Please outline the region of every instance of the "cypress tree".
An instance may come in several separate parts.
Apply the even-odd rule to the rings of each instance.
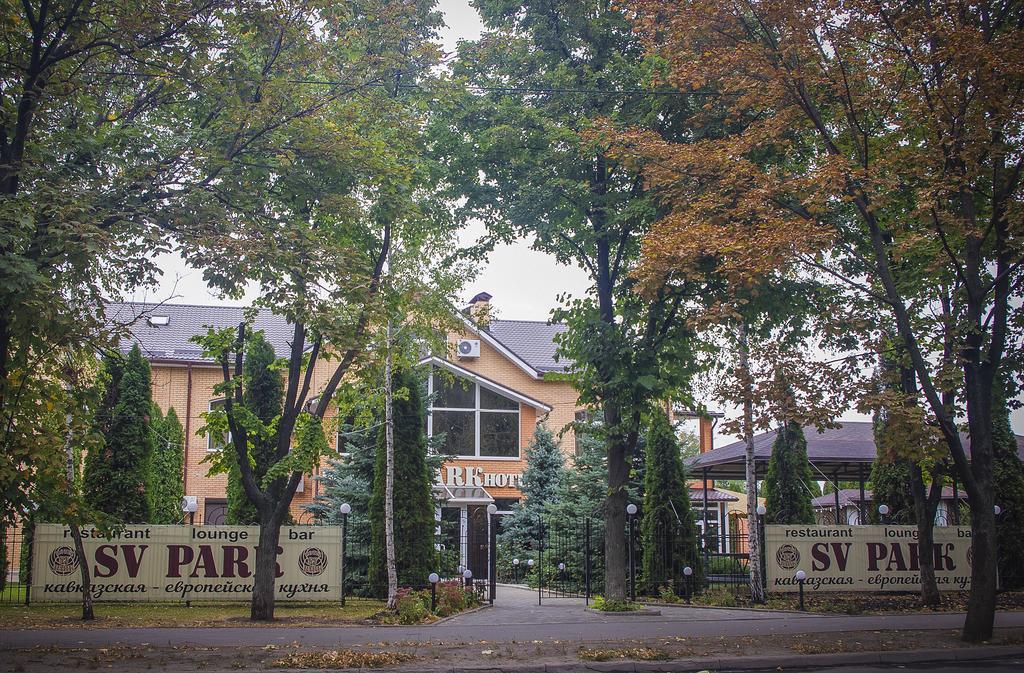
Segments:
[[[151,395],[151,376],[149,363],[143,358],[139,347],[135,344],[123,365],[112,364],[107,370],[110,375],[101,414],[110,409],[109,418],[100,418],[99,423],[105,431],[103,446],[88,457],[86,462],[85,497],[90,506],[111,516],[124,523],[148,523],[152,518],[149,491],[154,445],[150,419],[153,406]]]
[[[642,577],[648,593],[654,596],[661,585],[672,582],[677,592],[683,592],[684,566],[691,566],[695,571],[694,586],[700,586],[700,568],[696,530],[679,445],[671,425],[665,413],[658,411],[652,417],[646,444],[646,468],[644,472],[644,495],[641,525]]]
[[[395,396],[393,405],[394,441],[394,536],[399,586],[417,586],[426,584],[428,575],[435,569],[434,531],[435,523],[431,477],[428,468],[424,410],[420,382],[410,370],[397,370],[393,378]],[[369,581],[375,592],[386,591],[387,581],[385,546],[385,528],[386,434],[383,425],[378,434],[372,494],[369,503],[371,542],[369,566]]]
[[[882,524],[882,518],[878,511],[878,505],[885,504],[891,509],[886,519],[890,524],[916,525],[917,520],[914,500],[910,491],[909,470],[904,459],[885,461],[880,455],[872,466],[870,477],[872,492],[871,502],[866,504],[868,522],[874,524]],[[879,427],[876,422],[876,436],[879,431]]]
[[[769,524],[811,524],[815,522],[812,503],[811,488],[812,476],[808,459],[806,441],[802,428],[796,421],[788,421],[779,430],[773,446],[767,474],[765,481],[766,512],[765,521]]]
[[[267,427],[282,412],[284,383],[281,375],[272,366],[277,359],[271,345],[267,342],[262,332],[254,332],[248,341],[243,366],[245,385],[243,393],[243,406]],[[254,525],[258,523],[258,516],[255,507],[249,500],[243,489],[235,452],[229,451],[233,463],[228,471],[226,523],[234,525]],[[263,435],[250,437],[249,449],[255,475],[258,482],[264,477],[273,461],[273,455],[277,445],[277,436],[275,432],[268,432]]]
[[[154,404],[152,419],[154,442],[154,451],[150,481],[151,491],[152,522],[156,524],[177,524],[182,518],[181,503],[183,492],[183,459],[184,431],[173,406],[169,409],[166,416],[162,415],[158,406]]]
[[[1005,391],[1002,383],[997,383],[993,395],[993,405],[994,491],[996,495],[996,504],[1003,510],[997,517],[997,547],[1000,579],[1004,589],[1017,590],[1024,586],[1024,463],[1020,460],[1016,438],[1011,429]]]

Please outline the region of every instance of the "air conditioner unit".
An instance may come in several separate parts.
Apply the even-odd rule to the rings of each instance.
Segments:
[[[181,499],[181,507],[183,512],[188,513],[195,513],[198,508],[198,501],[197,496],[187,495]]]
[[[468,339],[459,339],[457,342],[457,354],[459,358],[480,358],[480,340]]]

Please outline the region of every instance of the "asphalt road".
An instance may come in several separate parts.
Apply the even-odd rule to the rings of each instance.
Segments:
[[[539,640],[595,641],[683,636],[731,636],[818,633],[834,633],[841,636],[847,632],[879,630],[958,630],[963,624],[963,614],[894,615],[886,616],[840,616],[804,615],[782,612],[664,608],[661,616],[617,616],[586,613],[576,606],[546,610],[541,622],[536,615],[518,615],[511,611],[501,617],[496,606],[438,624],[425,626],[311,627],[136,628],[130,629],[113,628],[20,630],[0,629],[0,647],[7,649],[42,645],[64,647],[126,645],[256,646],[291,643],[325,647],[386,642],[392,644],[408,641],[454,644],[483,641],[494,643]],[[996,627],[1024,627],[1024,613],[998,613]]]
[[[1018,673],[1024,669],[1024,659],[1006,659],[964,662],[932,663],[916,665],[862,666],[817,667],[807,668],[794,667],[786,668],[787,671],[800,671],[810,673],[894,673],[898,672],[911,673],[915,672],[942,673],[967,673],[982,672],[999,673],[1004,671]],[[718,673],[729,673],[729,669],[719,669]],[[742,673],[750,673],[748,668]]]

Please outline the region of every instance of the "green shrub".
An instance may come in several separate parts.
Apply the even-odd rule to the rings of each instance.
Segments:
[[[702,605],[717,607],[736,607],[738,603],[735,595],[727,589],[708,589],[694,599],[695,603]]]
[[[596,610],[606,612],[625,612],[637,610],[641,607],[636,604],[627,601],[607,600],[601,595],[595,596],[591,607]]]
[[[430,598],[428,593],[424,591],[413,591],[409,589],[400,589],[396,598],[396,607],[399,624],[409,625],[421,623],[430,615],[429,604]]]

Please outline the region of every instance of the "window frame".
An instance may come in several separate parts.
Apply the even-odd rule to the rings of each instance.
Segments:
[[[206,451],[210,453],[221,449],[214,446],[213,437],[208,431],[207,436],[207,444]],[[214,411],[214,403],[219,403],[226,404],[227,397],[211,399],[208,404],[208,411]],[[232,441],[232,438],[230,430],[225,433],[224,446],[230,445]]]
[[[468,384],[474,386],[474,408],[462,408],[440,407],[433,405],[434,395],[434,377],[440,373],[436,367],[432,367],[428,379],[428,398],[432,401],[427,418],[427,433],[429,437],[433,437],[433,411],[452,412],[472,412],[474,421],[474,453],[470,455],[454,454],[455,459],[473,460],[518,461],[522,459],[522,403],[507,396],[493,387],[467,379],[453,372],[448,372],[451,376]],[[502,413],[516,416],[517,441],[514,456],[481,455],[481,413]],[[511,400],[516,403],[516,409],[481,409],[480,402],[480,391],[484,387],[492,393]]]

